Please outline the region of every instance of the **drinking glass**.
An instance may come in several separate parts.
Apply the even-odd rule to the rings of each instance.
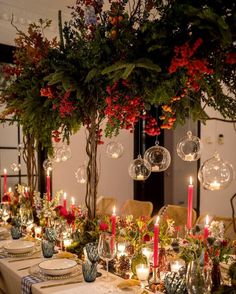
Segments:
[[[136,267],[136,274],[141,283],[141,291],[139,292],[143,293],[145,286],[146,286],[150,271],[149,265],[145,264],[138,264]]]
[[[100,234],[98,245],[98,253],[100,258],[106,262],[106,271],[107,271],[105,280],[108,281],[110,280],[108,274],[109,268],[108,270],[109,262],[109,261],[113,259],[115,257],[116,253],[116,249],[115,236],[111,234],[105,232]],[[112,278],[111,279],[112,281]]]

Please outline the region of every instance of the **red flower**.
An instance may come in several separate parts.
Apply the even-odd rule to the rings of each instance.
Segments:
[[[59,205],[54,209],[59,212],[59,215],[66,218],[68,214],[68,213],[65,207],[61,205]]]
[[[99,226],[99,229],[102,231],[107,231],[109,227],[107,223],[103,222],[101,222]]]
[[[75,220],[75,215],[70,212],[68,213],[67,214],[66,219],[68,224],[72,224]]]
[[[2,202],[6,202],[10,203],[11,201],[11,199],[9,195],[7,194],[5,194],[2,198]]]
[[[151,239],[150,235],[149,234],[145,234],[143,237],[143,241],[145,242],[149,242]]]

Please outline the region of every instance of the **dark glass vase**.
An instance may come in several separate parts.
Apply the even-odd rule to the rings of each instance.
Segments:
[[[221,273],[220,266],[217,262],[216,264],[213,264],[211,273],[212,287],[212,292],[218,291],[221,283]]]
[[[96,243],[87,243],[85,246],[86,251],[88,259],[93,263],[94,263],[98,262],[100,258],[98,254],[98,244]]]

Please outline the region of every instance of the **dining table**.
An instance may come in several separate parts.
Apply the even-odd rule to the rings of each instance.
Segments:
[[[31,285],[31,292],[27,293],[38,294],[46,294],[50,293],[65,294],[90,294],[88,293],[97,294],[102,294],[111,293],[115,294],[136,293],[140,290],[140,286],[128,287],[124,289],[120,289],[117,285],[125,280],[111,273],[108,275],[112,277],[112,281],[106,282],[104,278],[106,271],[99,267],[99,272],[101,272],[102,276],[97,278],[94,282],[85,282],[83,278],[82,269],[78,276],[65,279],[55,280],[41,280]],[[27,257],[16,257],[0,256],[0,294],[24,294],[28,292],[22,292],[22,279],[27,276],[31,276],[30,270],[44,260],[46,260],[43,256],[41,252],[37,252]],[[0,248],[3,248],[4,244],[12,240],[0,240]]]

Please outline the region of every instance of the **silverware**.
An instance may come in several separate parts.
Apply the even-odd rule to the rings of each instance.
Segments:
[[[38,259],[42,257],[40,256],[37,256],[33,257],[21,258],[8,260],[9,263],[14,262],[22,261],[29,260]]]
[[[45,285],[43,285],[39,288],[43,288],[42,289],[54,287],[67,285],[80,283],[83,281],[81,280],[77,280],[75,281],[71,281],[60,283]]]
[[[17,271],[20,271],[25,270],[31,268],[31,266],[26,266],[28,267],[25,267],[17,269]]]

